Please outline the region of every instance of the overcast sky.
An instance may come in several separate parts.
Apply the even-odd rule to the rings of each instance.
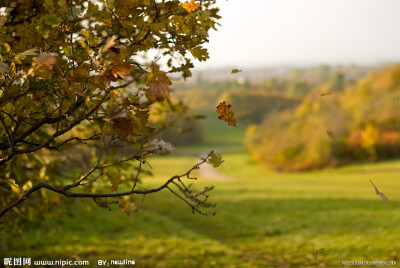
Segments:
[[[241,68],[283,65],[339,64],[371,64],[387,62],[400,62],[400,0],[228,0],[218,0],[222,17],[218,33],[214,31],[210,34],[210,42],[207,46],[210,53],[210,59],[204,63],[196,63],[196,68],[223,67],[227,66]]]

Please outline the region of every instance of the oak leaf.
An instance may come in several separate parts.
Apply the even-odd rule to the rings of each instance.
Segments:
[[[187,1],[186,2],[181,4],[182,7],[189,13],[191,13],[198,9],[200,7],[200,3],[195,3],[195,0],[191,0],[191,2]]]
[[[172,84],[165,72],[159,70],[159,68],[157,65],[153,64],[152,69],[152,71],[147,74],[147,81],[146,86],[150,87],[149,88],[147,92],[147,96],[150,100],[155,101],[157,100],[160,101],[166,98],[168,94],[168,87]]]
[[[107,69],[105,69],[102,71],[100,73],[101,76],[104,76],[109,80],[114,82],[120,79],[122,79],[133,70],[133,66],[130,65],[129,62],[124,62],[122,63],[117,63],[119,64],[114,63],[110,64]]]
[[[236,126],[236,121],[234,118],[233,120],[234,112],[231,108],[231,104],[227,105],[225,101],[224,101],[217,106],[217,113],[221,116],[217,117],[221,120],[228,122],[228,125]]]

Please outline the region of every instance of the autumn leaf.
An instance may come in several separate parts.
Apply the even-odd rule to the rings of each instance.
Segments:
[[[382,193],[378,190],[378,189],[374,184],[371,179],[370,181],[375,189],[375,193],[380,196],[383,201],[388,202],[388,198]]]
[[[129,62],[125,62],[120,64],[114,65],[111,67],[111,71],[113,76],[118,79],[122,79],[123,78],[132,71],[133,67],[133,66],[130,65]]]
[[[182,7],[189,13],[191,13],[198,9],[200,7],[200,3],[195,3],[195,0],[191,0],[191,2],[187,1],[186,2],[181,4]]]
[[[118,64],[114,63],[110,64],[107,69],[105,69],[102,71],[100,73],[101,76],[104,76],[109,80],[114,82],[120,79],[122,79],[133,70],[133,66],[131,66],[129,62],[124,62]]]
[[[224,161],[222,160],[222,156],[219,154],[217,154],[213,152],[212,151],[209,155],[210,157],[207,161],[207,162],[215,167],[217,167],[221,165]]]
[[[118,136],[119,140],[131,143],[135,143],[136,141],[135,137],[141,135],[145,133],[151,133],[155,129],[150,127],[146,126],[148,119],[149,115],[149,111],[136,111],[134,115],[130,112],[120,112],[125,117],[114,115],[111,120],[111,124],[112,128]]]
[[[231,74],[235,74],[238,73],[243,71],[238,69],[233,69],[231,72]]]
[[[236,121],[234,118],[233,120],[234,112],[231,108],[231,105],[226,105],[226,102],[224,101],[217,106],[217,112],[220,116],[218,118],[227,122],[228,122],[228,125],[236,126]]]
[[[168,94],[168,87],[172,84],[170,80],[167,76],[165,72],[159,70],[159,68],[156,64],[152,64],[152,71],[147,74],[147,81],[146,86],[150,87],[149,88],[147,92],[147,96],[150,100],[155,101],[157,100],[160,101],[166,98]]]

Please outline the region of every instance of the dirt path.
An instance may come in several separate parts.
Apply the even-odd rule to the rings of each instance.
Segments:
[[[199,176],[204,178],[209,179],[226,180],[231,179],[230,177],[221,173],[218,169],[219,168],[214,168],[213,165],[206,163],[202,165],[201,164],[199,171]],[[203,154],[203,156],[206,156],[208,154]]]

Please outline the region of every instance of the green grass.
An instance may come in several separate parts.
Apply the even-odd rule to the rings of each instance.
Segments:
[[[167,192],[147,196],[141,211],[130,218],[115,208],[111,212],[97,208],[89,202],[77,200],[73,207],[74,217],[65,216],[45,221],[42,225],[25,230],[22,236],[4,236],[0,243],[0,256],[28,256],[34,259],[56,259],[61,258],[90,260],[93,265],[100,259],[135,259],[138,267],[340,267],[343,260],[398,260],[400,253],[400,183],[399,179],[400,161],[348,166],[334,169],[302,173],[279,173],[265,170],[247,155],[241,143],[244,128],[225,128],[224,123],[215,121],[211,118],[206,121],[214,132],[205,132],[207,145],[178,147],[176,153],[167,157],[153,159],[151,163],[158,175],[144,181],[146,187],[159,185],[168,177],[186,170],[197,161],[192,153],[203,153],[214,148],[222,152],[225,163],[218,169],[229,177],[225,180],[201,179],[196,183],[199,190],[206,185],[216,185],[211,199],[217,203],[217,216],[206,217],[192,214],[189,207]],[[373,180],[376,185],[389,199],[388,203],[383,202],[375,193],[369,179]],[[321,254],[314,256],[313,251],[324,248]]]

